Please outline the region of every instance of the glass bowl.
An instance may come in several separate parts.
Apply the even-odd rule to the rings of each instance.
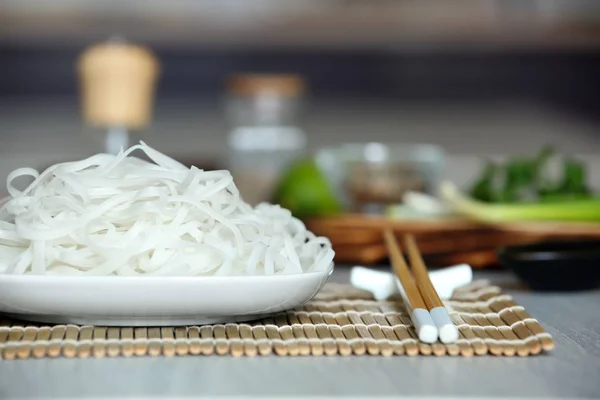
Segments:
[[[435,145],[423,144],[389,144],[374,142],[367,143],[352,143],[320,149],[315,156],[317,164],[329,181],[337,195],[346,207],[356,212],[375,210],[380,211],[387,205],[401,203],[403,195],[408,191],[422,192],[436,196],[438,187],[441,180],[445,162],[443,150]]]

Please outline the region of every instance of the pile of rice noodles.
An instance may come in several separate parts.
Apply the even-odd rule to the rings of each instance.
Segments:
[[[18,168],[7,177],[7,188],[10,196],[0,202],[0,273],[8,274],[120,276],[142,276],[257,275],[292,274],[329,269],[334,255],[329,241],[312,233],[286,209],[268,203],[252,207],[243,201],[228,170],[206,171],[195,168],[188,168],[142,142],[117,155],[99,154],[84,160],[54,165],[41,174],[30,168]],[[15,178],[31,176],[34,180],[22,193],[12,185]],[[142,150],[154,164],[129,155],[135,150]]]

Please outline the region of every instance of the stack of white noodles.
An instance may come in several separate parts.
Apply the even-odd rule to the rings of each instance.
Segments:
[[[252,207],[243,201],[228,171],[204,171],[194,167],[188,168],[141,142],[118,155],[99,154],[84,160],[54,165],[41,174],[30,168],[17,169],[8,176],[7,187],[10,196],[0,202],[0,273],[9,274],[124,276],[147,275],[171,276],[292,274],[327,269],[335,255],[328,240],[314,235],[287,210],[275,205],[263,204]],[[11,183],[21,176],[30,176],[35,179],[23,192],[17,190]],[[134,150],[142,150],[154,163],[130,156]]]

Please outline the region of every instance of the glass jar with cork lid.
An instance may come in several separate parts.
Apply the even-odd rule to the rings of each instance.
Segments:
[[[283,170],[296,158],[302,155],[306,147],[306,135],[300,123],[302,101],[307,87],[301,76],[290,74],[264,75],[260,74],[241,74],[232,76],[227,80],[227,113],[230,130],[228,138],[229,149],[228,166],[244,200],[252,205],[271,200],[274,188]]]
[[[93,153],[117,154],[121,148],[126,149],[142,138],[142,133],[151,120],[155,86],[159,72],[159,63],[151,51],[147,48],[118,39],[114,39],[103,43],[92,45],[81,54],[77,62],[77,68],[79,76],[82,114],[85,124],[85,135]]]

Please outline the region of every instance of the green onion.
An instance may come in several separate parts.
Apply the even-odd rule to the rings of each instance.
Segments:
[[[441,197],[452,211],[467,216],[471,218],[489,222],[527,221],[571,221],[585,222],[600,221],[600,198],[581,200],[541,203],[490,204],[470,198],[461,193],[452,183],[446,182],[441,185],[440,190]]]

